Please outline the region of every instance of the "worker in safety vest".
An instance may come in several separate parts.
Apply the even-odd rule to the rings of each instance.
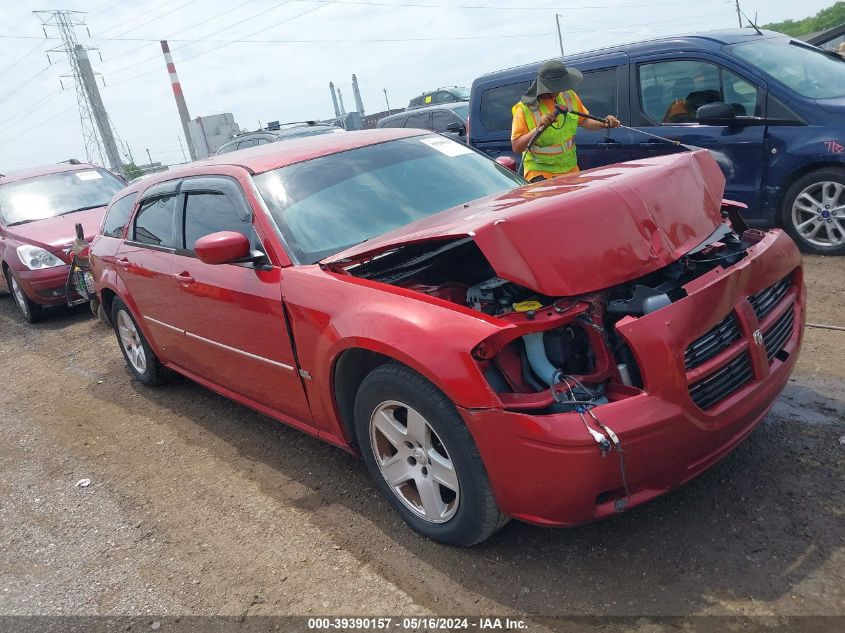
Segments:
[[[578,171],[577,159],[574,139],[578,126],[594,130],[609,127],[619,127],[619,119],[609,114],[602,123],[569,113],[564,116],[555,112],[555,106],[560,105],[572,110],[590,114],[573,89],[584,79],[582,73],[576,69],[568,69],[561,61],[551,60],[541,64],[536,78],[522,98],[512,109],[512,147],[515,152],[523,155],[524,177],[531,182],[535,182],[567,173]],[[527,146],[536,128],[542,125],[549,126],[536,140],[529,151]]]

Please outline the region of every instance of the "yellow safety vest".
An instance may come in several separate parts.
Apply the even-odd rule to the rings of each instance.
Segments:
[[[577,167],[577,158],[574,139],[578,124],[578,116],[568,113],[563,120],[559,114],[554,124],[541,133],[529,151],[524,152],[523,157],[524,172],[537,171],[564,173],[571,171]],[[551,112],[539,99],[536,105],[530,106],[520,101],[512,107],[512,113],[515,114],[517,108],[522,108],[529,132],[535,130],[540,123],[542,117]],[[555,101],[558,105],[563,105],[569,110],[574,109],[574,91],[559,93]]]

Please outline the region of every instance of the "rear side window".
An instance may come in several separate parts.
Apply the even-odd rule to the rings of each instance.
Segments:
[[[137,194],[133,193],[118,200],[111,205],[104,219],[102,231],[102,235],[117,238],[123,238],[125,227],[133,209]]]
[[[134,241],[144,244],[172,248],[176,247],[175,229],[175,216],[177,195],[143,201],[136,217],[134,228]]]
[[[482,92],[480,107],[480,123],[488,131],[510,131],[512,123],[512,107],[518,102],[529,87],[530,82],[526,81],[488,89]]]
[[[229,142],[221,147],[217,150],[217,154],[222,154],[231,152],[236,150],[238,146],[238,142]]]
[[[398,128],[402,127],[406,117],[398,117],[387,121],[379,122],[378,127],[385,128]]]
[[[238,145],[238,150],[256,146],[258,143],[258,139],[249,139],[241,141]]]
[[[602,117],[618,114],[616,68],[590,72],[585,72],[583,82],[575,88],[575,91],[591,114]]]
[[[246,210],[236,206],[230,198],[223,194],[206,192],[199,193],[189,193],[186,200],[185,213],[185,248],[193,250],[195,242],[203,236],[220,231],[233,231],[241,233],[251,240],[252,236],[252,218]]]

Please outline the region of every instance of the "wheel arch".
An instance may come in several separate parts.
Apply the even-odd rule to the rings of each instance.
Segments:
[[[370,349],[358,347],[351,347],[341,352],[334,360],[332,368],[332,378],[331,383],[335,412],[341,425],[345,440],[351,445],[355,445],[354,412],[355,398],[362,382],[375,368],[389,362],[401,362],[394,358]]]
[[[845,165],[842,161],[830,160],[824,160],[822,161],[817,161],[803,165],[792,172],[782,182],[777,193],[774,208],[774,225],[783,228],[784,224],[783,219],[783,210],[782,208],[786,194],[794,183],[803,177],[812,172],[830,168],[839,170],[845,175]]]

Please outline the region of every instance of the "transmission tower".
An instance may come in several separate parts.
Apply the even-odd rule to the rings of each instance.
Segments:
[[[122,172],[124,163],[118,150],[117,142],[119,138],[104,107],[88,55],[89,49],[80,44],[76,36],[76,27],[85,27],[85,12],[61,10],[33,11],[40,18],[46,38],[48,27],[57,28],[63,42],[62,46],[52,49],[47,53],[61,53],[66,54],[72,71],[70,76],[74,81],[87,160],[109,166],[113,171]]]

